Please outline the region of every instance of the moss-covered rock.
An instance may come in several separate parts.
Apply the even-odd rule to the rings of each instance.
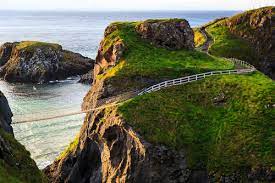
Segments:
[[[0,182],[3,183],[40,183],[47,182],[47,179],[38,168],[35,162],[30,157],[30,153],[26,150],[24,146],[22,145],[14,138],[12,130],[11,123],[10,125],[12,115],[6,99],[0,90],[0,150]]]
[[[75,53],[65,50],[63,50],[61,46],[57,44],[29,41],[25,41],[18,43],[7,43],[3,45],[0,49],[0,65],[3,65],[0,69],[0,76],[6,80],[12,82],[23,82],[44,83],[50,81],[65,79],[68,77],[73,76],[85,74],[93,68],[94,60],[84,57],[79,54]]]

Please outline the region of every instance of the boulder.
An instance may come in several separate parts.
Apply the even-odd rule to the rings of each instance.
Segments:
[[[10,82],[22,82],[41,83],[45,83],[51,81],[66,79],[67,77],[85,74],[92,69],[94,64],[94,60],[88,58],[76,53],[62,49],[62,46],[56,44],[39,42],[35,42],[25,41],[26,42],[14,43],[6,43],[0,47],[0,66],[2,66],[0,69],[0,77]]]
[[[165,48],[170,50],[189,49],[194,49],[194,34],[187,20],[181,19],[171,19],[169,20],[148,20],[139,24],[136,28],[136,31],[140,34],[142,38],[147,40],[151,42],[153,44],[157,46]]]

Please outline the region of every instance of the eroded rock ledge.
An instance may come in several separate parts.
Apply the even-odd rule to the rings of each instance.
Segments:
[[[166,48],[167,49],[176,50],[185,48],[186,49],[194,49],[194,35],[192,30],[189,24],[186,20],[180,19],[175,19],[171,20],[148,20],[139,24],[136,28],[137,32],[140,34],[143,39],[147,39],[148,40],[152,43],[157,46]]]
[[[6,43],[0,47],[0,77],[7,81],[12,82],[24,82],[41,83],[45,83],[51,81],[66,79],[67,77],[85,74],[93,68],[94,62],[93,60],[76,53],[70,52],[72,51],[63,50],[61,46],[57,44],[46,43],[25,41],[25,42]]]

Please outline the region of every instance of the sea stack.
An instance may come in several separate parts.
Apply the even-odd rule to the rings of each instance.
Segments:
[[[92,69],[94,64],[94,60],[88,58],[76,53],[62,49],[62,46],[57,44],[40,42],[28,41],[24,41],[22,42],[6,43],[0,47],[0,77],[9,82],[16,82],[39,83],[46,83],[50,81],[61,80],[66,79],[67,77],[85,74]]]

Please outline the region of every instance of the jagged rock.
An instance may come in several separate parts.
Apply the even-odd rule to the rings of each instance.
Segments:
[[[187,182],[191,175],[191,171],[187,168],[186,159],[183,152],[178,152],[163,146],[156,146],[146,142],[135,132],[115,113],[115,109],[110,113],[103,111],[93,114],[88,117],[92,120],[85,122],[85,127],[82,128],[80,140],[77,148],[66,157],[57,161],[52,165],[46,168],[44,171],[50,178],[50,182],[108,182]],[[103,124],[100,117],[103,115],[106,120]],[[89,134],[83,132],[88,130]]]
[[[81,83],[88,84],[92,84],[93,82],[93,72],[91,71],[87,73],[81,76],[80,77],[79,83],[80,82]]]
[[[3,93],[0,90],[0,128],[1,128],[6,132],[12,134],[13,134],[13,129],[11,125],[12,120],[12,116],[13,116],[12,112],[10,108],[7,100]]]
[[[182,19],[172,19],[170,20],[149,20],[139,24],[136,28],[137,32],[141,35],[142,38],[148,40],[155,45],[169,49],[174,50],[186,48],[184,49],[194,49],[194,34],[189,24],[186,20]]]
[[[3,44],[0,48],[0,66],[2,66],[6,64],[10,58],[12,53],[12,51],[16,45],[17,44],[12,43],[8,43],[10,42]]]
[[[22,42],[18,43],[7,43],[3,45],[0,49],[0,65],[3,65],[0,69],[0,76],[6,80],[12,82],[23,82],[44,83],[50,81],[65,79],[70,76],[81,75],[86,73],[92,69],[94,62],[93,60],[76,53],[71,52],[63,49],[60,45],[47,43],[35,42]]]

